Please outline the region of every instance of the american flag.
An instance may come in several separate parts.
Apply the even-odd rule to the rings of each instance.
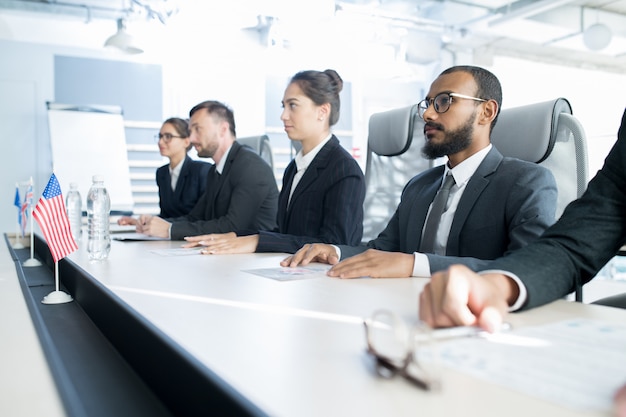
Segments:
[[[38,223],[43,233],[55,262],[63,258],[78,249],[77,245],[72,236],[60,186],[56,177],[53,173],[46,187],[33,212],[33,217]]]

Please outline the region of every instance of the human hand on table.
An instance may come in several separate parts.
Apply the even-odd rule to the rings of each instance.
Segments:
[[[334,265],[326,274],[332,277],[345,278],[354,278],[366,276],[377,277],[410,277],[413,269],[414,256],[409,254],[382,251],[370,249],[365,252],[346,259],[339,262],[339,257],[333,245],[315,243],[303,246],[297,253],[281,261],[281,266],[295,267],[301,265],[306,265],[312,262],[319,262]]]
[[[138,221],[138,220],[132,217],[128,216],[122,216],[117,220],[117,224],[120,225],[137,225]]]
[[[203,254],[225,254],[248,253],[254,253],[258,245],[259,238],[258,234],[237,237],[235,233],[230,232],[222,234],[212,234],[189,237],[184,238],[188,243],[182,246],[188,248],[200,246],[204,246],[201,252]]]
[[[462,265],[453,265],[446,270],[433,274],[430,281],[423,289],[419,301],[419,313],[420,319],[433,327],[468,326],[477,325],[488,331],[493,332],[500,327],[511,303],[518,298],[519,292],[517,285],[511,278],[501,274],[489,274],[479,275]]]
[[[355,278],[367,276],[374,278],[395,277],[411,277],[414,264],[414,255],[397,252],[389,252],[372,249],[368,249],[367,251],[345,259],[333,266],[326,274],[332,277],[344,278]]]
[[[312,262],[317,262],[331,264],[335,264],[339,261],[339,257],[333,245],[316,243],[314,244],[306,244],[294,254],[286,258],[279,264],[284,267],[296,267],[301,265],[304,266]]]
[[[136,225],[136,231],[147,235],[164,238],[169,238],[169,233],[171,224],[165,220],[157,216],[145,215],[141,215]]]

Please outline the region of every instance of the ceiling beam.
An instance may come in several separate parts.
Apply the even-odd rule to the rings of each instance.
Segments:
[[[507,13],[498,18],[489,21],[487,26],[492,27],[513,20],[521,19],[541,13],[572,2],[574,0],[542,0],[540,1],[533,2],[526,6]]]

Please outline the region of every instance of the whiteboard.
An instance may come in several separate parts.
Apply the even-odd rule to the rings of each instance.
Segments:
[[[92,176],[96,174],[103,175],[105,185],[110,195],[112,212],[132,212],[133,202],[122,110],[116,106],[74,106],[48,102],[48,114],[53,170],[59,181],[65,196],[69,190],[69,184],[76,181],[83,201],[83,211],[86,211],[86,197],[92,182]]]

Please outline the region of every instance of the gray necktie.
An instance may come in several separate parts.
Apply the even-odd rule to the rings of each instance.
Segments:
[[[451,187],[455,184],[454,177],[450,174],[448,174],[445,179],[442,186],[433,200],[432,207],[427,219],[424,229],[423,235],[420,246],[420,252],[425,253],[433,253],[436,236],[441,216],[445,210]]]

